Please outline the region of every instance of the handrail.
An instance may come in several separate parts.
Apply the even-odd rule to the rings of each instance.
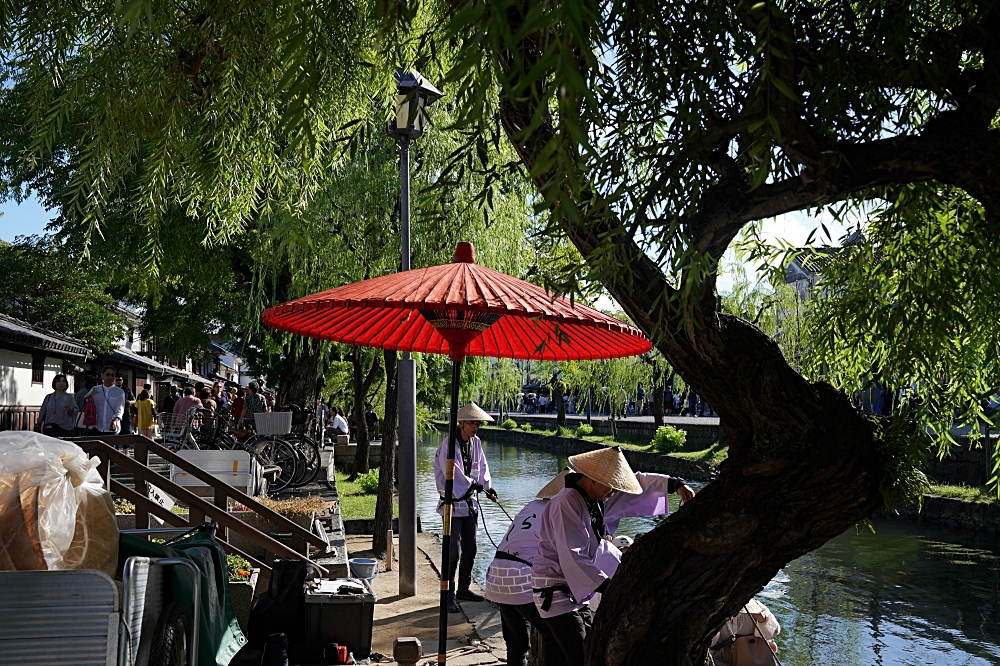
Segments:
[[[149,498],[145,497],[117,481],[112,479],[111,484],[111,491],[138,506],[143,505],[148,505],[148,510],[166,523],[188,531],[196,525],[178,515],[171,512]],[[270,566],[229,543],[225,539],[217,538],[218,542],[228,554],[237,555],[244,558],[254,567],[260,568],[265,577],[269,577],[271,570]]]
[[[234,499],[248,508],[265,517],[283,532],[289,532],[300,539],[316,547],[325,549],[327,545],[321,538],[242,492],[220,480],[166,448],[141,435],[131,435],[127,436],[89,436],[78,438],[68,438],[67,440],[78,444],[84,441],[99,441],[107,445],[123,445],[144,446],[147,451],[152,452],[214,488],[224,490],[227,496]]]
[[[90,437],[73,441],[90,454],[95,454],[102,459],[102,467],[107,465],[105,458],[116,463],[120,470],[132,473],[136,479],[153,483],[189,506],[189,518],[187,523],[193,527],[202,521],[197,520],[198,516],[209,516],[221,526],[231,529],[252,542],[275,554],[286,558],[310,561],[307,555],[298,552],[229,514],[226,507],[219,507],[207,501],[159,474],[98,438]],[[154,514],[172,524],[180,526],[184,524],[183,519],[110,477],[109,471],[105,471],[106,477],[116,493],[128,499],[146,504]],[[116,443],[123,438],[115,437]],[[232,487],[226,486],[225,493]],[[223,483],[211,477],[217,483]]]

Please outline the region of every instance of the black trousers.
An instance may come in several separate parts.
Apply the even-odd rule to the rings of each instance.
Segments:
[[[56,438],[72,437],[74,433],[72,429],[65,429],[53,424],[45,424],[42,430],[42,434]]]
[[[559,649],[554,643],[544,619],[540,616],[534,603],[519,605],[497,604],[501,616],[502,632],[507,651],[507,666],[529,666],[530,629],[535,628],[537,636],[541,639],[541,646],[535,646],[541,657],[541,663],[546,666],[557,666],[559,662]],[[549,658],[545,650],[555,650],[554,658]]]
[[[477,551],[476,534],[478,514],[471,511],[468,517],[452,517],[450,549],[449,578],[451,591],[466,590],[470,587],[473,565]],[[458,586],[456,589],[455,583],[456,569],[458,573]]]
[[[549,649],[548,656],[562,660],[556,662],[566,666],[583,666],[587,641],[592,623],[592,615],[590,609],[585,607],[579,610],[553,617],[544,619],[549,631],[561,654],[556,654],[554,650]]]

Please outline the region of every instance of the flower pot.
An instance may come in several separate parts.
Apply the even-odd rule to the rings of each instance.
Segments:
[[[229,581],[229,589],[232,606],[237,620],[242,631],[246,632],[249,617],[260,569],[254,567],[251,571],[250,579],[246,581]]]

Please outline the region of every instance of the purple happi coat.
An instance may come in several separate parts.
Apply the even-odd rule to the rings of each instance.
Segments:
[[[521,510],[499,544],[499,551],[506,552],[534,565],[507,559],[495,558],[491,563],[486,576],[486,598],[493,602],[514,605],[533,603],[532,587],[540,587],[533,579],[537,569],[545,512],[554,500],[533,500]],[[617,493],[610,498],[605,506],[605,519],[610,534],[614,533],[621,519],[629,517],[665,515],[669,512],[667,500],[670,477],[658,474],[637,473],[636,477],[643,489],[640,495]],[[600,545],[594,539],[594,560],[596,567],[603,575],[601,581],[614,575],[622,555],[615,546],[602,539]],[[589,514],[584,503],[579,521],[591,535]],[[560,606],[557,595],[553,600],[553,606],[543,616],[548,617],[570,611],[573,607],[557,612],[551,611]],[[583,502],[576,490],[564,489],[556,498],[569,491]],[[600,585],[600,581],[587,590],[587,597]]]

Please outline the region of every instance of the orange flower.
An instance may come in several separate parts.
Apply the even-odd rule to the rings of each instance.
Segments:
[[[241,576],[249,576],[251,573],[251,571],[240,569],[238,571],[237,569],[237,574]]]

